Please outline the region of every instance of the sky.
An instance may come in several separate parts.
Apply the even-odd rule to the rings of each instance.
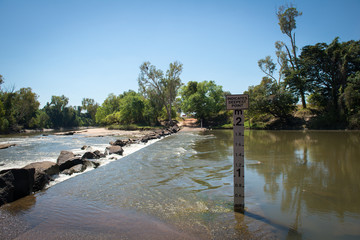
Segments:
[[[165,72],[171,62],[178,61],[183,63],[182,82],[211,80],[233,94],[240,94],[247,90],[249,86],[259,84],[264,75],[259,68],[257,62],[269,55],[275,60],[275,50],[274,43],[279,40],[289,44],[288,38],[281,33],[276,15],[276,9],[283,4],[292,4],[304,14],[297,18],[296,43],[299,48],[321,42],[330,43],[335,37],[339,37],[341,42],[352,40],[360,40],[360,0],[199,0],[164,1],[158,0],[116,0],[0,0],[0,73],[4,78],[2,89],[8,90],[29,87],[37,94],[41,107],[50,102],[53,95],[59,96],[64,95],[69,98],[69,105],[80,106],[83,98],[92,98],[101,105],[110,93],[119,94],[129,90],[138,91],[138,78],[141,64],[147,61]]]

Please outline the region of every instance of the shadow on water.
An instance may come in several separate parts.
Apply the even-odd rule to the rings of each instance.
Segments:
[[[297,231],[297,230],[287,226],[283,225],[279,223],[276,223],[269,219],[265,217],[253,212],[245,211],[244,215],[258,221],[260,221],[275,228],[278,231],[287,234],[286,239],[302,239],[302,234]]]

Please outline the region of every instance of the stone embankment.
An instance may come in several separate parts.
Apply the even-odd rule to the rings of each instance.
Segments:
[[[114,142],[109,142],[110,146],[106,147],[104,154],[99,151],[89,152],[91,151],[86,152],[82,155],[76,155],[72,152],[68,151],[62,151],[58,157],[56,162],[45,161],[32,163],[20,169],[8,169],[0,171],[0,206],[31,194],[35,192],[43,190],[48,183],[54,179],[54,177],[60,174],[65,174],[69,175],[85,171],[88,168],[97,168],[100,164],[100,162],[96,160],[112,154],[122,155],[124,151],[123,147],[131,144],[140,143],[145,143],[153,139],[159,139],[163,137],[177,132],[181,129],[176,125],[164,130],[157,130],[136,139],[121,140],[117,140]],[[81,149],[85,150],[86,146]]]

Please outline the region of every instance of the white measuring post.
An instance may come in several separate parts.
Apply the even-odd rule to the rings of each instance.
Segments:
[[[233,133],[234,137],[233,148],[234,162],[233,166],[234,184],[234,211],[239,212],[244,212],[245,208],[245,185],[244,187],[245,179],[244,179],[245,175],[244,168],[245,170],[244,157],[244,117],[243,110],[248,108],[249,103],[247,94],[240,95],[226,95],[226,102],[227,110],[233,110]]]

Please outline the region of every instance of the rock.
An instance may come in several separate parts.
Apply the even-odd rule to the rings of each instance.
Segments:
[[[52,179],[49,175],[42,171],[35,171],[34,177],[34,181],[33,190],[35,192],[43,190],[47,183],[48,184]]]
[[[46,184],[47,184],[53,179],[50,177],[59,173],[59,165],[53,162],[47,161],[43,161],[45,162],[37,162],[29,164],[23,168],[26,169],[35,168],[33,192],[34,191],[38,191],[43,190]]]
[[[64,174],[71,175],[75,173],[83,172],[86,168],[86,165],[80,164],[76,164],[78,165],[75,165],[68,169],[66,169],[63,171],[61,172]]]
[[[0,171],[0,175],[6,174],[5,178],[8,180],[4,181],[6,184],[5,188],[10,186],[10,193],[8,188],[8,193],[7,197],[10,198],[12,193],[12,198],[9,199],[13,201],[26,196],[32,193],[33,192],[34,178],[35,170],[36,169],[32,168],[30,169],[9,169]],[[10,181],[12,179],[9,174],[13,175],[13,179],[14,180]],[[11,185],[14,187],[12,191]]]
[[[105,156],[105,154],[100,152],[101,151],[97,150],[92,153],[96,154],[98,157],[99,158],[104,158]]]
[[[117,140],[114,142],[110,142],[111,145],[116,145],[122,147],[128,144],[129,142],[125,140]]]
[[[74,131],[71,131],[67,132],[56,133],[53,135],[61,135],[59,136],[63,135],[61,136],[73,135],[77,132]]]
[[[67,161],[60,163],[59,161],[58,165],[59,163],[59,169],[62,173],[63,170],[68,169],[74,166],[79,164],[83,164],[83,159],[80,157],[74,157],[72,158],[67,160]]]
[[[4,163],[0,163],[0,166],[5,166],[5,164]]]
[[[75,156],[72,152],[68,151],[61,151],[61,152],[58,158],[57,159],[57,163],[59,166],[69,160],[75,157]]]
[[[165,136],[165,130],[160,130],[162,129],[154,131],[154,133],[160,136],[160,137]]]
[[[171,133],[175,133],[179,131],[180,129],[178,125],[175,125],[173,126],[168,129]]]
[[[48,161],[45,161],[41,162],[36,162],[29,164],[24,167],[24,169],[28,169],[33,168],[35,169],[35,172],[43,172],[50,176],[55,175],[59,173],[59,165],[54,162]]]
[[[5,149],[11,147],[16,146],[16,144],[0,144],[0,149]]]
[[[87,167],[97,168],[99,165],[100,167],[100,163],[96,161],[86,160],[85,159],[83,165],[85,165]]]
[[[99,150],[98,152],[94,153],[96,152],[87,152],[83,154],[82,159],[98,159],[101,157],[99,156],[100,154]]]
[[[88,146],[84,145],[85,146],[81,147],[81,150],[85,150]]]
[[[106,147],[105,154],[106,155],[111,154],[115,154],[122,155],[124,150],[123,150],[121,146],[115,145],[110,146]]]
[[[9,171],[2,174],[0,174],[0,206],[6,203],[9,203],[13,201],[13,195],[15,188],[13,184],[14,180],[14,178],[11,172]]]

